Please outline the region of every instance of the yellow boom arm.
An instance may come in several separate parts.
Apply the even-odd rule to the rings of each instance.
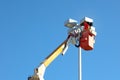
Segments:
[[[68,48],[68,45],[69,39],[65,40],[60,46],[57,46],[59,47],[55,49],[45,60],[41,63],[39,67],[35,69],[35,72],[33,76],[29,77],[28,76],[28,80],[44,80],[44,78],[43,77],[46,69],[50,64],[58,55],[62,53],[63,55],[65,53]]]
[[[58,55],[62,53],[65,48],[66,44],[66,40],[57,48],[47,57],[43,63],[45,66],[46,68]]]

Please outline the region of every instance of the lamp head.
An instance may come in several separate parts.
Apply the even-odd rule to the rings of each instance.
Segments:
[[[69,28],[72,28],[77,25],[77,21],[73,19],[68,19],[65,23],[64,25]]]

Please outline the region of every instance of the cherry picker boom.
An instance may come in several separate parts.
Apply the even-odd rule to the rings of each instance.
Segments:
[[[44,80],[44,74],[46,69],[55,58],[57,58],[57,56],[61,54],[64,55],[66,52],[68,48],[70,43],[71,43],[77,47],[80,47],[85,50],[92,50],[94,46],[96,33],[95,30],[95,28],[93,26],[93,20],[87,17],[83,18],[85,19],[82,19],[80,24],[77,24],[77,21],[72,19],[70,19],[65,22],[65,26],[69,28],[68,32],[68,36],[66,40],[51,53],[40,65],[41,66],[37,66],[39,67],[35,69],[34,74],[33,76],[28,77],[28,80]]]
[[[63,56],[66,51],[68,47],[67,45],[68,39],[67,39],[57,48],[44,60],[39,67],[35,69],[35,74],[31,77],[29,77],[29,80],[45,80],[43,78],[45,70],[50,64],[58,55],[62,53]]]

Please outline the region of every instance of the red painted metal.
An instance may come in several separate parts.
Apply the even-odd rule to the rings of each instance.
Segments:
[[[84,29],[81,36],[80,41],[80,47],[85,50],[92,50],[94,47],[95,40],[94,39],[95,35],[91,33],[89,29],[90,29],[89,23],[88,25],[87,22],[84,22]]]

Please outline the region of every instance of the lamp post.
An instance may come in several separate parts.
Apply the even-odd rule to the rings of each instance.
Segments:
[[[82,80],[82,51],[80,46],[78,49],[78,80]]]

